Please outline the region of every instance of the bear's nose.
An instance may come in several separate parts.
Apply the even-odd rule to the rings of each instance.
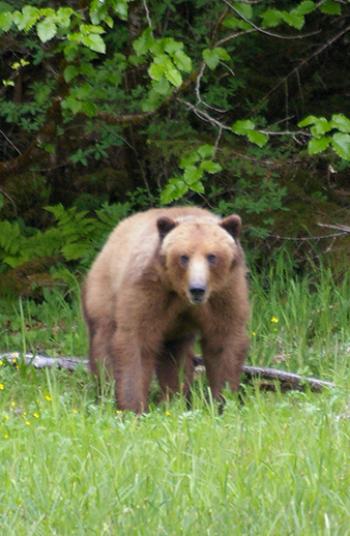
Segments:
[[[206,289],[203,287],[192,287],[188,290],[190,290],[190,292],[193,302],[198,303],[199,303],[203,300]]]

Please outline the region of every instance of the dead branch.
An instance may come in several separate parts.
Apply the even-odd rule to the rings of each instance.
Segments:
[[[275,234],[269,234],[270,237],[273,238],[280,240],[284,240],[300,242],[311,241],[318,241],[324,239],[328,239],[332,238],[333,239],[338,237],[342,237],[350,232],[350,230],[347,232],[343,230],[335,233],[331,233],[323,235],[316,235],[297,237],[286,236]],[[324,227],[328,227],[325,224]],[[334,226],[329,226],[330,227],[336,227]]]
[[[275,390],[277,381],[280,385],[281,391],[294,390],[303,390],[307,388],[314,392],[319,392],[326,388],[334,388],[335,384],[331,382],[303,376],[293,373],[277,369],[244,365],[242,371],[242,379],[243,383],[249,383],[255,379],[266,381],[260,385],[263,390]],[[0,362],[7,363],[14,365],[23,362],[29,366],[33,366],[38,369],[45,368],[58,368],[73,371],[79,368],[89,370],[88,360],[83,358],[73,357],[65,357],[55,358],[40,354],[27,353],[23,355],[19,352],[12,352],[0,354]],[[201,357],[196,357],[194,360],[195,367],[200,370],[203,365],[203,361]]]
[[[317,225],[321,227],[333,229],[340,231],[340,234],[350,234],[350,226],[341,224],[330,224],[318,223]]]

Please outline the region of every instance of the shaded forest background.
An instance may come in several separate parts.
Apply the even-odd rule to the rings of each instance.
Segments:
[[[45,286],[68,283],[70,270],[84,272],[114,224],[134,211],[170,203],[196,203],[225,215],[238,211],[244,222],[243,243],[256,267],[267,263],[280,247],[288,247],[298,269],[308,259],[317,264],[320,256],[341,275],[349,265],[350,192],[349,175],[350,141],[350,99],[349,74],[350,5],[344,1],[299,2],[262,0],[254,2],[160,0],[138,1],[74,1],[65,3],[39,0],[25,3],[18,1],[0,2],[0,293],[30,294]],[[300,124],[308,116],[315,116],[308,122]]]

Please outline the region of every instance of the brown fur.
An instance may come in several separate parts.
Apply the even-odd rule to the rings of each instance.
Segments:
[[[88,274],[83,293],[83,306],[90,337],[90,366],[93,373],[97,374],[102,363],[115,380],[116,398],[119,408],[141,412],[146,410],[150,382],[155,371],[164,396],[182,390],[186,395],[191,384],[193,375],[193,344],[196,333],[201,333],[203,356],[210,387],[214,398],[219,399],[226,382],[232,390],[238,389],[241,366],[244,360],[248,344],[246,329],[249,310],[244,256],[238,241],[240,218],[234,216],[221,220],[206,210],[193,207],[175,207],[164,209],[153,209],[130,217],[121,222],[111,234]],[[205,278],[205,303],[191,304],[192,295],[189,290],[191,279]],[[217,255],[211,267],[208,255]],[[180,265],[185,261],[189,263],[187,267]]]

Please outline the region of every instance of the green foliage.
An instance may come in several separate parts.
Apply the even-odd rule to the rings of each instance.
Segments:
[[[128,4],[131,0],[106,0],[102,2],[99,0],[92,0],[90,3],[89,13],[91,20],[93,24],[97,24],[103,21],[111,28],[113,27],[113,20],[110,14],[115,14],[122,20],[126,20],[128,13]]]
[[[228,53],[224,48],[220,47],[216,47],[212,49],[205,49],[203,52],[203,58],[206,64],[211,70],[215,70],[221,60],[224,61],[229,61],[230,57]]]
[[[62,102],[62,108],[67,117],[82,112],[88,116],[93,117],[98,109],[97,101],[102,100],[110,100],[115,96],[118,89],[122,82],[124,73],[127,67],[125,55],[117,53],[105,61],[102,68],[93,68],[90,62],[91,58],[81,58],[79,64],[69,65],[64,69],[64,75],[66,82],[70,83],[70,90],[68,95]],[[115,145],[112,142],[110,146]]]
[[[248,238],[253,238],[263,239],[268,237],[271,227],[274,222],[275,215],[280,211],[286,210],[283,203],[287,192],[286,188],[279,185],[276,178],[271,177],[267,180],[257,167],[254,174],[255,183],[251,177],[247,178],[243,177],[236,180],[236,190],[233,199],[226,200],[224,195],[220,196],[217,206],[217,210],[219,214],[224,216],[234,213],[239,213],[244,217],[244,221],[251,221],[246,234]],[[220,194],[220,190],[214,190],[215,198]]]
[[[192,68],[191,58],[184,52],[184,44],[171,37],[161,38],[154,38],[151,28],[147,28],[133,43],[133,47],[137,57],[142,58],[151,55],[152,61],[148,69],[148,73],[152,81],[150,90],[146,99],[143,103],[142,108],[145,111],[152,111],[157,108],[163,98],[169,95],[172,91],[171,85],[177,88],[183,83],[182,72],[187,73],[191,72]]]
[[[100,53],[105,53],[105,44],[100,34],[104,33],[103,27],[97,24],[85,24],[82,13],[69,7],[61,7],[56,10],[49,8],[40,8],[29,5],[25,5],[21,11],[9,11],[0,13],[0,29],[8,33],[13,25],[20,31],[28,32],[34,27],[41,42],[45,43],[53,39],[56,35],[60,37],[64,37],[70,42],[77,44],[81,44],[94,51]],[[91,19],[103,21],[110,25],[111,18],[107,16],[107,10],[99,9],[94,1],[90,11]],[[126,2],[117,2],[119,8],[114,7],[116,12],[121,12],[125,15],[125,11],[119,9],[122,5],[126,8]],[[73,32],[70,30],[78,25],[79,30]],[[114,1],[110,4],[116,4]],[[103,17],[102,12],[105,13]]]
[[[29,102],[17,103],[9,100],[0,100],[0,115],[6,122],[15,124],[26,132],[32,133],[37,131],[42,125],[44,121],[47,109],[50,104],[51,95],[54,85],[52,81],[47,81],[46,83],[33,81],[28,86],[28,90],[30,94],[31,98]]]
[[[320,4],[320,10],[324,13],[330,15],[340,15],[342,10],[342,8],[341,3],[334,0],[326,0]]]
[[[87,167],[91,161],[100,161],[108,156],[108,152],[111,148],[120,146],[122,143],[117,129],[108,125],[105,125],[101,130],[99,139],[83,148],[78,148],[75,152],[70,155],[70,160],[75,164],[79,164],[85,167]],[[84,106],[88,105],[85,102]]]
[[[0,224],[0,246],[3,258],[1,262],[11,265],[12,263],[12,259],[16,254],[20,255],[21,245],[21,233],[19,225],[17,222],[13,223],[6,221],[2,221]]]
[[[237,13],[241,15],[242,17],[250,19],[253,18],[254,14],[253,7],[248,3],[239,2],[235,2],[234,1],[233,6]]]
[[[106,47],[103,39],[100,34],[104,33],[103,27],[93,25],[81,24],[79,32],[69,33],[68,40],[76,44],[82,44],[93,51],[100,53],[106,53]]]
[[[203,181],[206,173],[211,174],[218,173],[222,169],[220,165],[213,160],[215,151],[214,146],[206,145],[202,145],[189,153],[185,153],[180,162],[179,167],[183,170],[183,174],[171,178],[161,192],[161,204],[168,204],[179,199],[184,197],[190,191],[202,194],[205,192]]]
[[[234,29],[249,30],[251,27],[251,25],[243,20],[234,16],[230,15],[226,16],[223,22],[223,27],[229,29]]]
[[[310,130],[312,137],[309,142],[308,147],[309,154],[313,155],[324,151],[330,146],[336,153],[339,157],[345,160],[350,160],[350,119],[342,114],[334,114],[329,121],[324,117],[309,116],[302,120],[299,124],[300,127],[310,127]]]
[[[255,124],[252,120],[248,119],[249,120],[237,120],[232,126],[232,130],[235,134],[240,135],[244,135],[248,137],[249,141],[261,147],[265,146],[268,141],[268,135],[261,131],[255,130]]]
[[[301,30],[304,26],[306,21],[305,16],[308,15],[318,9],[323,13],[330,15],[340,15],[342,11],[341,4],[340,2],[332,0],[326,0],[317,4],[311,0],[303,0],[294,8],[289,11],[274,8],[270,8],[262,12],[260,15],[262,22],[264,28],[274,28],[278,26],[282,23],[284,23],[297,30]]]
[[[313,1],[309,0],[305,0],[289,11],[272,8],[270,8],[260,14],[264,27],[269,28],[273,28],[278,26],[283,22],[292,27],[300,31],[305,25],[305,15],[308,15],[319,8],[321,12],[330,15],[341,15],[341,4],[333,0],[326,0],[317,4]]]

